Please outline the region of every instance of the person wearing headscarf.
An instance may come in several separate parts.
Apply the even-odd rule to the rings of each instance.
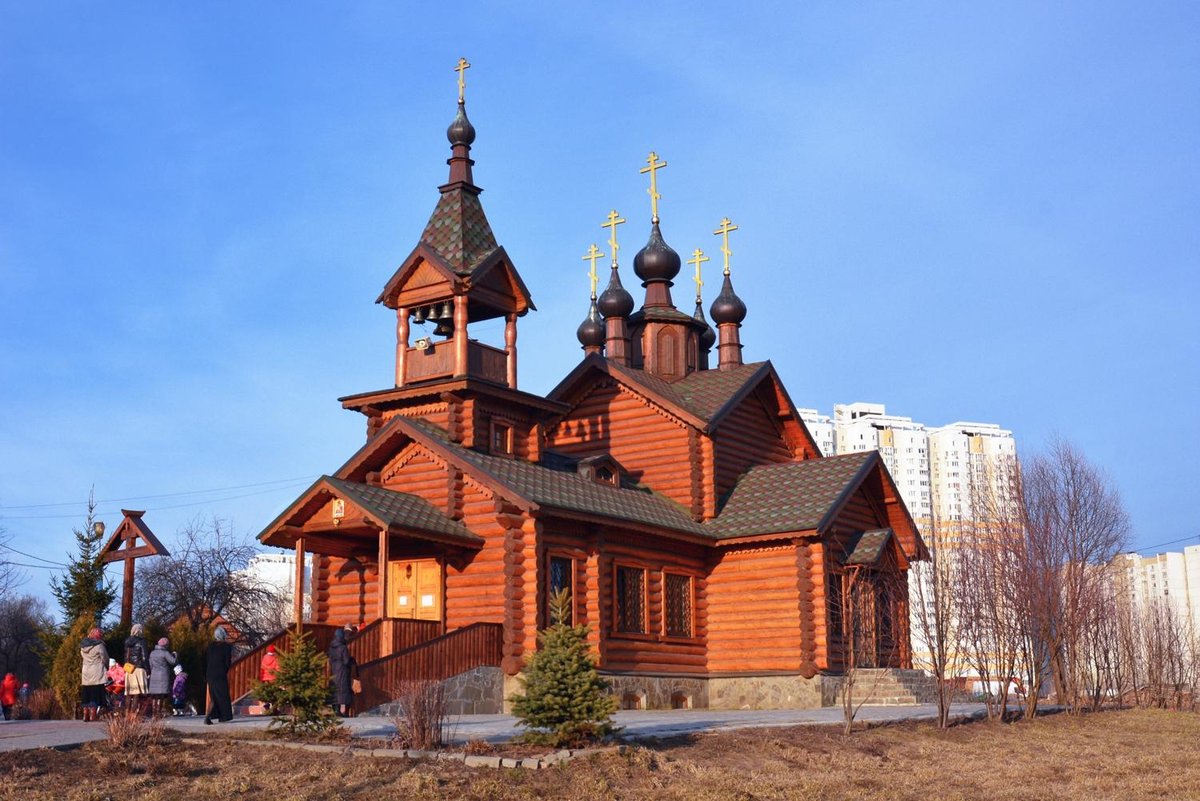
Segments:
[[[106,666],[109,660],[108,652],[99,627],[93,627],[81,642],[80,646],[82,663],[81,670],[81,699],[84,721],[90,722],[99,720],[100,707],[105,706],[104,684],[106,677]]]
[[[148,692],[149,654],[148,645],[143,635],[144,629],[142,624],[134,624],[124,645],[125,668],[127,672],[125,694],[132,707],[141,711],[145,711],[144,698]]]
[[[232,720],[232,705],[227,675],[232,661],[232,647],[227,641],[226,629],[219,625],[214,632],[214,638],[206,650],[206,668],[205,675],[209,698],[209,702],[204,721],[205,725],[212,725],[214,714],[222,723]]]
[[[164,709],[166,701],[170,696],[173,677],[172,668],[176,665],[177,659],[176,654],[168,650],[169,644],[169,639],[163,636],[157,643],[149,658],[150,666],[148,691],[151,698],[155,713],[161,713]]]
[[[349,715],[354,702],[352,679],[352,674],[357,668],[356,663],[347,646],[345,629],[339,629],[334,632],[334,637],[327,651],[328,662],[335,691],[335,703],[338,714],[345,716]]]

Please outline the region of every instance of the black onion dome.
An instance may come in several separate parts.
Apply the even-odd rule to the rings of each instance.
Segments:
[[[681,267],[681,258],[662,238],[659,225],[656,221],[652,226],[650,237],[646,245],[634,257],[634,271],[644,283],[658,281],[670,281],[678,275]]]
[[[612,270],[609,285],[599,297],[599,311],[605,318],[620,317],[627,317],[632,313],[634,306],[634,300],[630,293],[624,288],[620,280],[617,268],[614,264]]]
[[[699,340],[699,345],[702,350],[710,350],[717,340],[717,336],[715,331],[705,318],[701,302],[698,297],[694,314],[694,318],[704,324],[704,329],[700,335]]]
[[[605,342],[605,329],[597,307],[597,301],[592,299],[588,315],[577,329],[577,338],[583,347],[594,346],[603,346]]]
[[[721,292],[710,307],[710,313],[714,322],[718,324],[735,323],[739,324],[746,318],[747,308],[743,301],[734,293],[729,274],[724,276]]]
[[[464,103],[460,102],[455,118],[447,130],[447,138],[452,145],[464,144],[469,146],[475,141],[476,132],[466,115]]]

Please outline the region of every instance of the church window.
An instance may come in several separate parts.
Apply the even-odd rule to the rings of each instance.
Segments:
[[[570,606],[573,611],[574,603],[572,580],[573,574],[573,560],[567,557],[552,556],[549,561],[549,576],[547,598],[546,621],[548,625],[553,623],[549,609],[549,598],[566,588],[572,595],[572,602]],[[561,621],[567,625],[573,625],[573,613],[569,613],[567,620]]]
[[[513,443],[512,430],[511,426],[493,421],[491,425],[490,452],[495,455],[512,455],[513,451]]]
[[[693,584],[691,576],[667,573],[665,577],[665,606],[666,610],[665,629],[666,635],[672,637],[693,637]]]
[[[646,613],[646,578],[644,569],[626,566],[618,566],[616,570],[616,596],[615,600],[616,630],[622,633],[646,633]]]
[[[828,618],[831,639],[841,639],[843,632],[843,611],[842,588],[842,575],[832,572],[827,575]]]

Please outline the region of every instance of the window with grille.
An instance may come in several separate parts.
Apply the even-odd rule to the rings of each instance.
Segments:
[[[564,589],[573,594],[572,582],[573,566],[572,559],[565,557],[551,557],[549,565],[549,581],[548,585],[546,619],[547,623],[553,623],[549,607],[549,599]],[[561,622],[567,625],[573,625],[573,614],[574,600],[572,599],[567,619]]]
[[[616,574],[616,628],[619,633],[645,633],[645,570],[641,568],[618,566]]]
[[[674,637],[693,637],[693,611],[692,578],[685,575],[665,574],[666,635]]]
[[[830,572],[827,576],[828,617],[831,637],[840,639],[843,635],[843,611],[842,578],[841,574]]]

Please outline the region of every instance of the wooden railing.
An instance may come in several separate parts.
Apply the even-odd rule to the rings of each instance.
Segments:
[[[230,696],[235,703],[249,692],[254,684],[259,678],[262,657],[268,646],[274,645],[277,651],[291,647],[292,641],[293,629],[289,628],[282,631],[274,637],[267,640],[232,663],[228,676]],[[312,634],[314,645],[319,651],[324,652],[332,640],[334,631],[342,627],[335,625],[305,623],[303,627],[304,632]]]
[[[361,660],[360,665],[386,655],[395,654],[436,638],[442,633],[441,621],[395,619],[390,621],[391,633],[390,648],[386,651],[377,651],[375,656],[370,660]]]
[[[360,711],[371,709],[394,699],[398,685],[405,679],[442,680],[480,666],[499,666],[502,656],[502,625],[495,623],[475,623],[390,655],[359,666],[359,675],[362,685],[362,693],[356,699],[356,708]]]

